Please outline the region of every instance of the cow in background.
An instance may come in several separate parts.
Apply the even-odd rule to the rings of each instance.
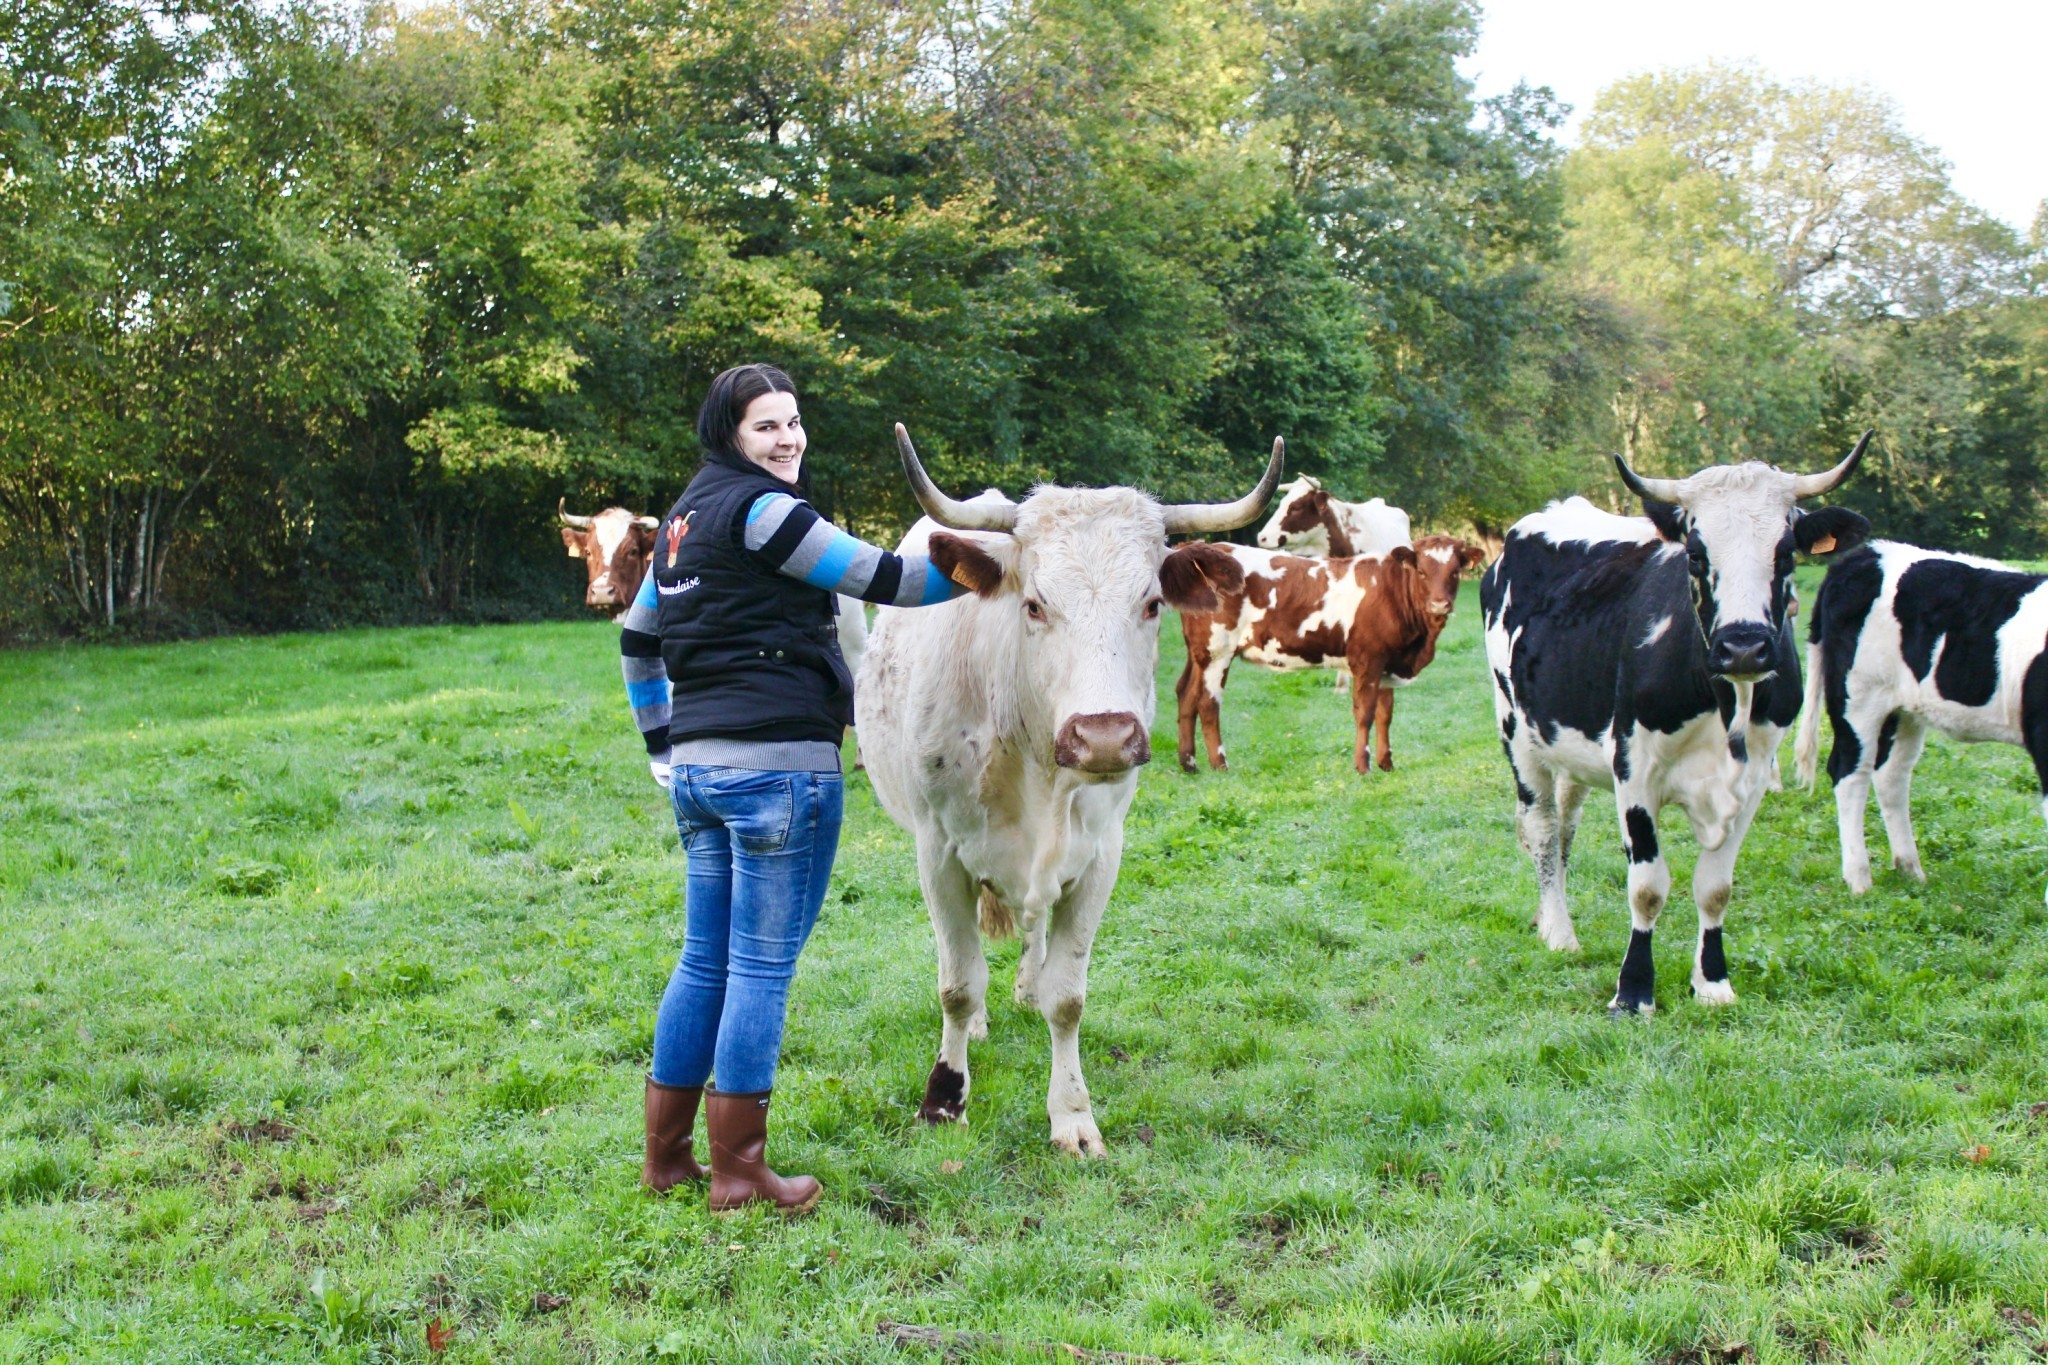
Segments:
[[[614,620],[625,613],[638,590],[652,554],[659,518],[635,514],[618,506],[609,507],[592,517],[567,514],[565,498],[557,503],[562,539],[569,558],[584,560],[587,569],[586,606]]]
[[[1168,536],[1232,530],[1259,517],[1280,478],[1282,447],[1277,440],[1260,484],[1233,504],[1164,506],[1131,487],[1093,490],[1041,486],[1020,504],[993,493],[957,502],[934,487],[900,425],[896,435],[907,479],[928,514],[904,536],[902,552],[922,552],[971,594],[933,608],[880,610],[855,694],[873,789],[887,813],[915,837],[920,882],[935,932],[944,1030],[919,1113],[929,1123],[961,1121],[969,1089],[968,1042],[986,1037],[988,969],[981,938],[1020,928],[1024,939],[1013,998],[1040,1011],[1051,1033],[1051,1063],[1047,1102],[1051,1140],[1069,1154],[1106,1154],[1081,1069],[1078,1038],[1093,940],[1120,868],[1125,821],[1149,747],[1162,608],[1205,609],[1237,585],[1237,562],[1221,547],[1198,541],[1169,549]]]
[[[1817,595],[1809,629],[1807,697],[1794,752],[1800,778],[1809,788],[1815,783],[1822,698],[1835,736],[1827,767],[1834,783],[1843,876],[1850,890],[1860,895],[1873,885],[1863,825],[1873,777],[1894,866],[1917,882],[1926,881],[1911,820],[1910,785],[1930,728],[1965,742],[1996,741],[2024,746],[2032,759],[2048,817],[2048,577],[2015,571],[1994,561],[1877,540],[1833,563]]]
[[[1343,558],[1386,555],[1394,549],[1412,543],[1409,514],[1377,497],[1359,504],[1336,499],[1312,476],[1303,475],[1283,486],[1279,502],[1256,538],[1260,548],[1285,551],[1298,555]]]
[[[1214,611],[1183,611],[1180,617],[1188,658],[1176,687],[1179,721],[1179,761],[1184,771],[1195,772],[1194,739],[1198,717],[1212,770],[1228,766],[1220,730],[1220,702],[1231,664],[1238,657],[1281,671],[1314,667],[1342,668],[1352,681],[1356,772],[1367,773],[1370,754],[1384,771],[1392,768],[1390,733],[1394,688],[1410,682],[1434,657],[1437,640],[1454,607],[1461,570],[1484,560],[1480,548],[1448,536],[1433,535],[1380,556],[1316,559],[1236,546],[1226,547],[1244,573],[1242,590],[1222,593]]]
[[[1703,1004],[1733,1002],[1721,935],[1736,858],[1768,785],[1778,741],[1799,710],[1801,691],[1792,621],[1794,551],[1823,555],[1851,548],[1868,533],[1867,521],[1842,507],[1803,512],[1797,502],[1831,491],[1857,466],[1869,441],[1869,432],[1840,464],[1822,473],[1794,475],[1757,462],[1704,469],[1685,479],[1645,479],[1616,457],[1622,481],[1644,501],[1645,517],[1617,516],[1575,497],[1517,521],[1480,588],[1500,739],[1511,769],[1521,843],[1535,862],[1539,891],[1538,930],[1551,949],[1579,948],[1565,893],[1565,871],[1578,817],[1589,787],[1612,788],[1627,858],[1632,932],[1610,1011],[1647,1012],[1655,1008],[1652,935],[1672,880],[1658,840],[1657,814],[1668,803],[1682,806],[1700,846],[1692,887],[1700,921],[1691,985]]]

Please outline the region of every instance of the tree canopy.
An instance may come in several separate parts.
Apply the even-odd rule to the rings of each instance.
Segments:
[[[888,433],[905,420],[944,483],[1022,490],[1038,480],[1138,484],[1170,497],[1202,496],[1249,475],[1273,435],[1287,436],[1292,463],[1358,498],[1383,493],[1429,523],[1497,527],[1560,492],[1612,490],[1604,455],[1621,446],[1660,472],[1738,457],[1815,462],[1868,422],[1881,429],[1879,472],[1856,494],[1886,532],[1993,552],[2039,553],[2048,525],[2035,488],[2048,430],[2038,378],[2048,351],[2041,248],[1967,205],[1883,98],[1719,66],[1633,78],[1605,92],[1569,154],[1554,139],[1564,110],[1542,89],[1479,102],[1457,70],[1482,18],[1467,0],[1042,0],[994,7],[955,0],[473,0],[403,9],[297,0],[48,0],[0,14],[0,633],[499,617],[569,610],[575,586],[547,526],[557,500],[659,511],[695,467],[694,405],[717,369],[753,358],[784,364],[802,386],[820,510],[869,535],[892,536],[910,516]]]

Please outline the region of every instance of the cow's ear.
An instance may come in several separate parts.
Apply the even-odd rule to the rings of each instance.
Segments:
[[[1420,563],[1413,546],[1403,545],[1394,548],[1385,556],[1388,563],[1403,564],[1413,567]]]
[[[1003,550],[995,553],[980,543],[945,531],[930,534],[927,551],[932,561],[947,578],[984,598],[998,595],[1002,590],[1009,570],[1014,564],[1014,541],[1007,541]]]
[[[1677,504],[1644,497],[1642,503],[1645,515],[1651,520],[1661,538],[1676,543],[1684,543],[1687,534],[1683,512]]]
[[[584,554],[582,534],[575,528],[564,526],[560,528],[563,542],[569,558],[579,559],[583,558]]]
[[[643,551],[650,551],[655,543],[658,522],[653,526],[648,525],[644,520],[636,519],[632,524],[629,534],[634,544]]]
[[[1817,556],[1831,555],[1855,548],[1868,538],[1871,528],[1867,519],[1852,510],[1841,507],[1826,507],[1807,512],[1795,521],[1793,527],[1795,542],[1802,552]]]
[[[1209,542],[1187,542],[1168,553],[1160,567],[1161,595],[1178,610],[1199,612],[1214,611],[1221,607],[1223,596],[1242,593],[1245,581],[1242,566],[1226,547]]]
[[[1461,566],[1467,568],[1482,566],[1486,561],[1486,550],[1482,547],[1462,540],[1459,544],[1459,555]]]

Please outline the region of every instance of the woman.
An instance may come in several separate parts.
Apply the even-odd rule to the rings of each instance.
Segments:
[[[692,1155],[692,1129],[701,1098],[710,1145],[710,1208],[723,1213],[762,1200],[789,1214],[809,1210],[822,1192],[814,1177],[780,1177],[764,1163],[767,1118],[794,965],[823,903],[841,823],[840,741],[852,718],[852,684],[833,627],[837,592],[894,607],[935,604],[963,592],[922,556],[897,556],[847,536],[808,507],[800,475],[807,439],[792,382],[774,366],[747,364],[716,377],[697,417],[704,462],[657,530],[651,566],[623,623],[621,647],[628,693],[656,782],[669,790],[687,858],[685,946],[660,1005],[646,1090],[644,1183],[658,1193],[707,1173]]]

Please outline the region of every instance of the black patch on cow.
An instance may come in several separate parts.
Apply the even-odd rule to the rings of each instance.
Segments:
[[[1491,672],[1499,694],[1504,700],[1512,701],[1511,689],[1507,678],[1496,669]]]
[[[2022,733],[2027,751],[2034,762],[2041,791],[2048,797],[2048,654],[2036,656],[2029,666],[2022,685],[2021,710]]]
[[[1996,632],[2013,616],[2023,598],[2044,582],[2041,576],[1981,567],[1946,559],[1928,559],[1912,565],[1900,576],[1891,605],[1900,626],[1902,655],[1916,678],[1924,680],[1932,668],[1937,693],[1952,703],[1980,708],[1990,702],[1998,684]],[[1941,645],[1939,661],[1933,657],[1937,642]]]
[[[1894,744],[1899,722],[1899,713],[1893,712],[1885,718],[1881,727],[1876,747],[1874,767],[1882,768],[1887,762]]]
[[[1808,630],[1809,643],[1820,645],[1823,695],[1834,735],[1827,767],[1830,777],[1837,783],[1857,770],[1862,756],[1860,742],[1846,719],[1846,678],[1870,611],[1883,590],[1883,568],[1876,551],[1866,546],[1835,560],[1817,593]]]
[[[1723,931],[1719,926],[1702,930],[1700,950],[1700,968],[1702,977],[1709,982],[1722,982],[1727,980],[1727,968],[1723,944]]]
[[[1501,734],[1503,743],[1508,743],[1514,738],[1517,728],[1517,721],[1513,712],[1509,711],[1503,718],[1501,722]]]
[[[1645,515],[1649,518],[1662,538],[1667,541],[1682,542],[1686,535],[1684,516],[1677,504],[1643,497],[1642,504]]]
[[[1628,781],[1632,771],[1630,736],[1628,730],[1621,730],[1614,737],[1615,748],[1612,769],[1618,783]]]
[[[1523,781],[1514,759],[1513,751],[1505,737],[1502,742],[1503,751],[1507,759],[1513,776],[1519,805],[1525,809],[1534,805],[1536,799],[1535,794]]]
[[[1738,762],[1747,762],[1748,758],[1747,738],[1745,733],[1731,733],[1728,737],[1728,747],[1731,757]]]
[[[928,1077],[924,1098],[919,1111],[920,1121],[933,1124],[958,1122],[963,1111],[967,1078],[941,1060],[935,1063]]]
[[[1626,813],[1625,822],[1628,838],[1628,858],[1633,863],[1641,864],[1655,861],[1659,855],[1659,846],[1655,820],[1648,810],[1638,806],[1630,806]]]
[[[1632,928],[1630,940],[1621,969],[1616,993],[1610,1005],[1610,1012],[1616,1014],[1654,1009],[1654,969],[1652,953],[1652,931]]]

